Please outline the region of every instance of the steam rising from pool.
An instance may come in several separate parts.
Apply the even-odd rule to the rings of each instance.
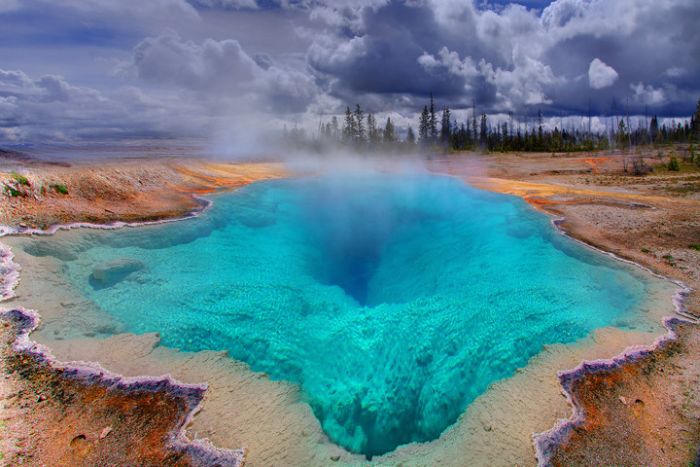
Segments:
[[[67,276],[85,295],[135,333],[159,332],[165,345],[188,351],[221,350],[276,379],[297,383],[330,438],[350,450],[372,456],[385,453],[405,443],[435,439],[461,415],[467,406],[493,382],[511,375],[547,344],[572,342],[603,326],[629,327],[650,286],[643,276],[556,233],[545,218],[518,199],[479,191],[451,178],[423,175],[386,175],[374,173],[258,183],[215,199],[214,208],[199,219],[180,223],[115,232],[87,232],[71,252],[61,252]]]

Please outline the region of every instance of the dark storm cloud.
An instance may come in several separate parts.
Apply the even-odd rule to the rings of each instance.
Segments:
[[[392,1],[356,7],[336,5],[316,16],[327,19],[325,33],[309,49],[309,62],[315,70],[330,77],[334,85],[330,90],[343,98],[349,94],[402,92],[414,97],[424,97],[429,91],[463,105],[473,99],[481,106],[495,112],[531,113],[541,109],[556,111],[586,113],[590,106],[599,112],[613,112],[613,99],[633,113],[648,108],[675,114],[689,114],[700,87],[700,29],[696,25],[700,12],[700,3],[693,0],[654,1],[648,0],[559,0],[546,7],[541,13],[514,4],[497,11],[476,8],[468,2],[434,1]],[[601,75],[597,81],[588,79],[592,64],[595,71],[614,70],[618,77],[608,84]],[[608,68],[595,67],[602,62]]]
[[[442,45],[440,29],[434,17],[433,10],[426,5],[409,6],[398,2],[392,2],[375,8],[365,7],[346,18],[347,24],[340,28],[341,33],[338,38],[326,36],[327,44],[322,41],[315,42],[309,50],[309,63],[317,71],[338,78],[336,92],[349,97],[356,93],[427,95],[430,90],[440,96],[455,96],[460,94],[464,84],[462,78],[457,75],[434,73],[417,65],[417,59],[426,50],[432,50]],[[349,33],[353,21],[358,21],[361,28],[357,33]]]
[[[319,115],[335,114],[358,101],[371,111],[392,112],[392,120],[409,123],[432,91],[440,103],[463,109],[475,102],[479,111],[533,115],[541,110],[554,116],[623,112],[683,116],[690,114],[700,94],[700,3],[696,0],[572,0],[507,2],[459,0],[142,0],[0,0],[0,139],[95,137],[103,135],[205,135],[208,128],[226,125],[237,116],[255,113],[255,121],[318,123]]]

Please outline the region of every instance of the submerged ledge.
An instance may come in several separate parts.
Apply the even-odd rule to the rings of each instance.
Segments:
[[[207,386],[179,383],[169,375],[158,378],[146,377],[127,377],[104,370],[98,363],[82,362],[61,363],[52,357],[48,348],[29,339],[29,335],[38,325],[38,313],[21,308],[15,308],[1,313],[14,316],[22,322],[22,327],[13,346],[17,352],[28,352],[38,359],[66,371],[68,375],[91,384],[122,388],[129,391],[144,390],[163,391],[177,397],[183,397],[191,407],[186,420],[173,435],[172,448],[184,450],[206,464],[215,463],[223,465],[242,465],[245,450],[218,449],[208,442],[201,440],[188,441],[185,435],[186,427],[198,410]],[[537,460],[540,465],[548,465],[553,449],[566,440],[567,435],[583,422],[584,416],[570,391],[574,382],[588,375],[634,363],[642,357],[650,354],[668,342],[676,339],[675,327],[682,322],[694,322],[691,315],[685,313],[684,301],[690,289],[681,282],[662,276],[639,264],[603,250],[569,234],[559,227],[564,218],[560,216],[551,220],[553,227],[561,234],[620,261],[631,264],[679,286],[673,300],[675,310],[682,318],[667,316],[662,322],[669,333],[657,338],[654,344],[630,347],[611,359],[583,361],[575,369],[557,372],[561,387],[573,412],[569,419],[561,420],[549,431],[532,434]],[[115,222],[108,224],[82,223],[56,224],[45,230],[0,226],[0,237],[7,235],[51,235],[61,230],[83,228],[107,230],[175,222],[196,217],[211,206],[214,202],[194,195],[201,207],[182,217],[140,222]],[[15,296],[13,291],[19,280],[20,266],[14,263],[12,251],[0,242],[0,302]],[[236,463],[220,463],[224,461]]]
[[[186,430],[192,419],[200,409],[208,384],[189,384],[178,382],[169,374],[159,377],[128,377],[107,371],[97,362],[59,362],[51,353],[49,348],[31,340],[28,335],[39,326],[40,318],[38,312],[20,307],[7,309],[0,309],[0,318],[16,323],[17,331],[11,348],[15,353],[28,355],[39,364],[45,364],[54,371],[61,371],[60,376],[89,385],[98,385],[110,391],[120,390],[129,393],[144,391],[158,392],[185,402],[186,406],[184,419],[178,424],[168,437],[165,449],[188,455],[193,465],[215,465],[235,467],[243,466],[245,457],[245,449],[224,449],[216,447],[206,439],[187,439]],[[4,226],[0,226],[0,238],[7,235],[52,235],[61,230],[84,228],[107,230],[175,222],[189,219],[199,216],[213,205],[213,201],[194,195],[201,208],[192,211],[183,217],[130,223],[118,222],[107,224],[83,223],[57,224],[45,230]],[[14,256],[10,248],[0,243],[0,303],[8,300],[14,297],[14,290],[19,283],[21,267],[13,261]]]

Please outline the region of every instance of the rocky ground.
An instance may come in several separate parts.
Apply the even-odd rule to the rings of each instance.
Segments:
[[[592,465],[698,465],[700,458],[700,369],[696,360],[700,350],[700,335],[695,324],[685,324],[676,328],[679,337],[633,364],[628,364],[613,370],[601,370],[575,380],[570,390],[577,405],[584,414],[584,421],[551,453],[550,462],[554,466]]]
[[[577,239],[643,265],[660,274],[682,281],[693,289],[685,301],[688,315],[700,315],[700,198],[700,168],[684,163],[680,172],[670,172],[663,167],[671,150],[682,156],[683,148],[654,148],[639,153],[655,171],[640,177],[624,172],[631,156],[617,153],[560,155],[554,154],[462,154],[436,158],[426,163],[431,171],[459,176],[482,188],[521,196],[537,208],[564,219],[559,227]],[[599,370],[579,379],[571,386],[572,398],[586,414],[585,421],[558,447],[549,461],[555,465],[688,465],[697,461],[700,438],[700,359],[700,327],[687,323],[678,329],[679,339],[644,358],[613,369]],[[257,180],[287,175],[281,164],[225,164],[192,159],[152,159],[55,165],[4,152],[0,158],[0,223],[20,227],[46,227],[55,223],[78,222],[144,221],[183,215],[199,205],[191,195],[232,188]],[[69,464],[91,464],[103,450],[100,446],[108,442],[112,451],[141,457],[143,448],[155,456],[164,455],[162,433],[176,424],[180,413],[175,406],[162,412],[152,428],[111,412],[103,389],[77,389],[54,369],[12,352],[6,343],[13,337],[12,324],[2,326],[2,375],[0,415],[3,453],[30,464],[64,455]],[[161,434],[149,436],[147,445],[117,434],[129,431],[135,422],[141,429]],[[155,401],[120,398],[117,407],[151,406]],[[92,415],[86,428],[73,427],[87,410]],[[62,420],[71,430],[55,431],[56,420]],[[46,390],[47,385],[62,391]],[[66,400],[64,393],[75,394]],[[108,434],[99,438],[108,426]]]
[[[169,381],[152,381],[141,385],[121,383],[117,380],[93,375],[78,374],[71,369],[60,368],[32,351],[15,351],[12,346],[17,336],[26,330],[28,317],[15,312],[0,314],[0,373],[3,379],[0,390],[0,461],[5,465],[151,465],[155,466],[240,465],[243,452],[213,450],[211,454],[199,446],[178,442],[180,431],[203,396],[203,388],[174,388]]]

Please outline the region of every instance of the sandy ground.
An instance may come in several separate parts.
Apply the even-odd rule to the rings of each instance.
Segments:
[[[185,354],[158,346],[157,336],[119,335],[105,339],[84,335],[79,339],[63,339],[67,329],[90,329],[90,317],[100,312],[77,302],[66,284],[58,284],[49,258],[33,263],[14,248],[24,269],[15,304],[39,308],[45,323],[34,336],[50,346],[60,360],[94,359],[116,372],[128,375],[171,373],[182,382],[210,382],[201,413],[194,418],[189,431],[192,436],[206,436],[220,447],[248,448],[247,465],[294,465],[361,464],[363,460],[329,443],[311,412],[291,386],[276,383],[217,353]],[[699,172],[659,173],[640,178],[621,175],[622,157],[614,154],[561,156],[508,154],[504,155],[459,155],[428,162],[430,170],[461,177],[482,188],[522,196],[537,208],[566,219],[560,226],[573,237],[682,281],[697,290],[700,283],[700,252],[689,246],[700,243],[700,197],[694,188]],[[550,462],[559,465],[644,464],[686,465],[695,461],[700,432],[697,391],[700,369],[697,353],[700,332],[696,325],[686,325],[674,346],[653,352],[653,358],[584,378],[572,388],[589,421],[563,442]],[[230,164],[162,159],[64,167],[22,161],[0,164],[0,177],[12,183],[14,170],[27,176],[26,196],[1,198],[0,223],[41,227],[57,222],[131,220],[153,220],[187,212],[197,206],[189,194],[234,187],[260,179],[286,175],[283,166],[271,164]],[[610,358],[631,345],[650,344],[662,331],[660,327],[632,332],[604,328],[576,346],[550,346],[514,377],[500,382],[471,405],[458,422],[434,442],[402,447],[376,461],[386,465],[529,465],[535,462],[531,435],[551,429],[557,419],[569,417],[572,408],[561,393],[556,371],[575,367],[584,359]],[[672,313],[668,288],[649,302],[650,322],[660,323],[661,316]],[[21,420],[26,416],[12,400],[2,400],[0,419]],[[620,444],[652,446],[634,451],[635,457],[621,458]],[[69,195],[40,190],[42,185],[65,183]],[[700,313],[696,292],[687,299],[688,313]],[[13,374],[5,371],[5,384],[16,384]],[[51,310],[47,296],[62,305]],[[14,432],[2,442],[24,436]],[[92,181],[83,188],[82,178]],[[21,403],[33,407],[31,399]]]

